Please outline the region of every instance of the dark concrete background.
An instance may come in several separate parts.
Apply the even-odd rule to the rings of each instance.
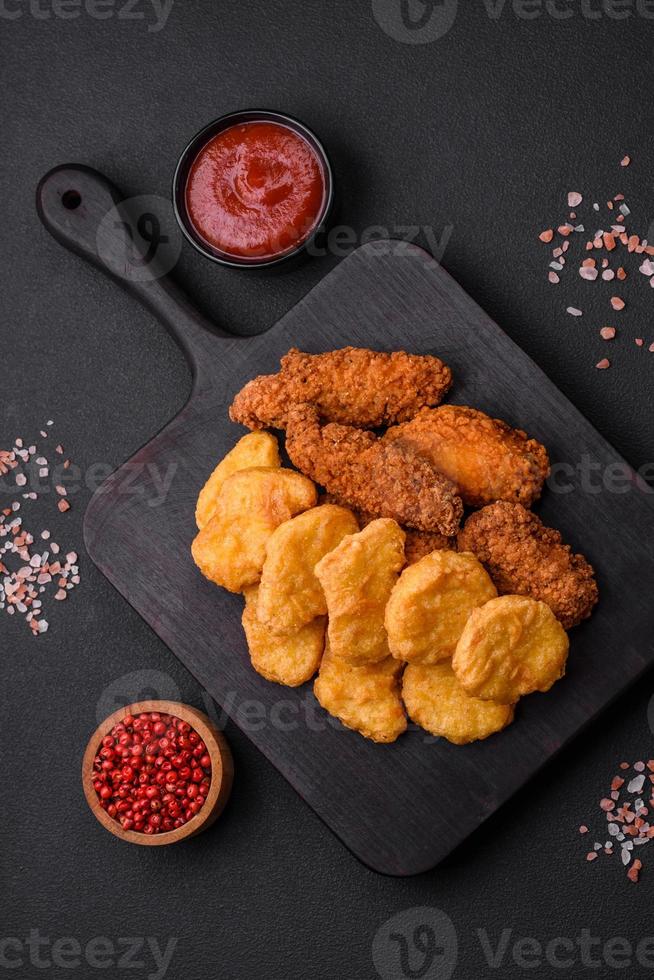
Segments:
[[[357,0],[177,1],[158,32],[151,4],[108,0],[101,20],[74,3],[4,1],[0,6],[2,106],[1,345],[3,369],[0,444],[35,437],[46,418],[54,418],[57,438],[85,471],[95,462],[117,465],[156,432],[184,403],[190,380],[182,357],[157,323],[116,287],[53,242],[38,223],[33,201],[37,180],[54,164],[78,160],[103,170],[128,194],[167,195],[177,153],[203,123],[232,109],[261,105],[295,113],[321,134],[333,157],[341,199],[340,218],[359,240],[374,225],[400,237],[404,226],[421,225],[426,246],[450,232],[442,263],[542,368],[637,468],[652,460],[653,293],[636,270],[622,290],[629,307],[616,317],[607,307],[612,288],[581,282],[573,268],[558,288],[546,283],[547,251],[537,240],[538,230],[566,218],[565,193],[573,189],[601,202],[621,190],[632,208],[634,229],[645,235],[653,219],[651,90],[654,25],[646,3],[563,2],[554,7],[573,14],[564,20],[536,4],[462,2],[450,31],[426,44],[400,24],[395,1]],[[653,933],[654,856],[636,887],[626,880],[617,858],[587,866],[577,827],[584,820],[600,831],[595,809],[619,760],[654,756],[647,710],[654,683],[650,675],[445,864],[430,874],[407,880],[383,879],[358,864],[239,732],[227,724],[238,770],[233,798],[222,820],[207,835],[170,850],[129,848],[101,831],[83,802],[78,771],[83,747],[105,704],[138,693],[178,691],[181,699],[205,708],[202,690],[82,554],[83,586],[51,615],[50,632],[34,641],[20,618],[0,615],[2,663],[2,938],[49,937],[37,960],[26,946],[4,945],[0,976],[143,977],[157,973],[148,945],[131,969],[115,955],[110,967],[56,965],[51,956],[55,939],[107,937],[118,952],[123,936],[178,940],[167,976],[182,980],[376,977],[372,941],[389,916],[425,905],[445,912],[459,936],[456,978],[651,975],[635,954],[637,943]],[[194,298],[217,322],[242,333],[265,330],[339,260],[332,254],[283,277],[254,279],[215,268],[185,246],[176,272]],[[67,518],[54,517],[48,498],[33,505],[34,522],[50,526],[64,545],[82,551],[81,521],[90,490],[82,487]],[[544,946],[558,936],[576,944],[567,967],[548,962],[544,951],[528,969],[515,942],[528,936]],[[490,966],[478,929],[495,948],[505,929],[506,958]],[[596,332],[606,322],[620,326],[620,341],[603,345]],[[618,936],[634,949],[621,957],[603,944]],[[411,940],[421,912],[395,927]],[[608,352],[613,369],[597,373],[593,364]],[[583,929],[602,940],[584,953]],[[584,308],[582,320],[565,315],[568,304]],[[448,975],[437,961],[427,978]],[[634,160],[627,170],[618,167],[625,152]],[[651,589],[644,579],[643,602],[651,602]]]

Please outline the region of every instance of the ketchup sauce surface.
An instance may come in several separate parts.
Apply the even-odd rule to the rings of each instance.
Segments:
[[[308,141],[292,129],[279,123],[254,121],[229,127],[211,139],[199,152],[190,169],[185,194],[188,216],[199,236],[214,248],[228,256],[265,260],[279,256],[294,249],[310,236],[322,217],[326,194],[326,177],[320,157]]]

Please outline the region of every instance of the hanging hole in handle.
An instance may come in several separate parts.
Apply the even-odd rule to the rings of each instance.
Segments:
[[[72,189],[63,193],[61,201],[64,207],[69,210],[75,210],[81,204],[82,198],[78,191]]]

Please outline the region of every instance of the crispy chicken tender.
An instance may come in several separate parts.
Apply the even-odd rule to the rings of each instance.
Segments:
[[[394,741],[406,730],[407,722],[400,695],[400,676],[403,666],[388,656],[378,663],[355,666],[332,654],[327,643],[319,674],[314,683],[314,694],[323,708],[345,726],[378,743],[389,743]]]
[[[262,676],[270,681],[292,687],[296,687],[308,681],[317,671],[323,654],[326,622],[324,616],[319,617],[304,625],[295,633],[285,636],[274,635],[257,617],[258,586],[251,586],[245,590],[246,603],[242,618],[243,627],[245,632],[253,668]]]
[[[314,570],[323,588],[327,603],[329,644],[332,654],[354,665],[380,661],[389,656],[387,635],[384,625],[384,615],[386,604],[404,563],[404,533],[395,521],[382,518],[371,522],[361,532],[344,537],[338,546],[323,557]]]
[[[513,720],[514,706],[471,697],[460,684],[448,661],[430,665],[409,664],[404,673],[402,683],[402,696],[409,718],[431,734],[442,737],[454,744],[461,745],[485,738],[503,729]]]
[[[331,503],[311,509],[281,524],[268,539],[259,590],[257,613],[259,620],[274,634],[283,635],[293,633],[316,617],[327,614],[327,604],[323,588],[314,571],[316,564],[339,544],[346,535],[356,534],[359,525],[351,511]]]
[[[253,467],[281,467],[277,440],[272,434],[265,432],[252,432],[241,438],[236,444],[217,465],[200,492],[196,508],[196,522],[199,529],[203,528],[214,515],[219,492],[226,479],[238,471]]]
[[[569,646],[568,636],[548,605],[525,596],[505,595],[490,601],[471,613],[456,648],[452,662],[453,669],[461,685],[472,696],[505,704],[515,703],[521,696],[537,691],[546,692],[564,675]]]
[[[539,496],[549,471],[548,454],[543,446],[520,430],[512,428],[501,420],[494,419],[475,409],[463,406],[447,405],[434,409],[422,409],[412,421],[388,430],[383,440],[413,449],[421,454],[456,485],[465,504],[476,508],[497,500],[517,501],[529,507]]]
[[[422,531],[437,531],[450,537],[458,529],[464,506],[451,481],[435,470],[427,460],[407,447],[384,442],[371,432],[333,423],[321,427],[317,409],[309,404],[291,407],[288,414],[286,448],[291,461],[303,472],[355,509],[374,513]]]
[[[413,663],[430,664],[452,657],[467,620],[472,610],[498,595],[495,587],[483,567],[472,554],[460,554],[450,551],[435,551],[404,570],[392,592],[386,609],[385,622],[391,654],[397,659]]]
[[[237,472],[224,482],[217,499],[215,514],[194,539],[191,550],[195,563],[206,578],[232,592],[241,592],[243,588],[258,582],[264,564],[266,544],[273,531],[282,523],[297,514],[314,506],[317,499],[317,492],[313,483],[304,476],[289,469],[258,467]]]
[[[289,407],[294,404],[311,403],[315,405],[321,417],[328,421],[365,428],[386,425],[411,419],[421,407],[439,405],[452,382],[451,370],[437,357],[429,355],[414,355],[403,352],[384,353],[358,348],[349,347],[321,354],[308,354],[292,348],[282,360],[279,374],[259,376],[248,383],[236,396],[230,409],[230,418],[252,429],[271,427],[285,429]]]
[[[598,599],[598,591],[593,568],[582,555],[573,553],[570,547],[563,543],[560,532],[543,525],[539,518],[519,504],[499,502],[486,507],[470,516],[458,536],[459,549],[473,552],[488,570],[500,594],[527,595],[548,604],[565,629],[569,629],[589,616]]]

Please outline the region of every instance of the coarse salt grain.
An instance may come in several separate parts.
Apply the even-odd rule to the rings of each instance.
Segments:
[[[69,591],[80,583],[77,554],[74,550],[67,553],[66,564],[63,570],[60,562],[49,562],[50,551],[55,555],[59,552],[59,545],[52,541],[48,551],[32,553],[30,549],[37,537],[44,541],[50,540],[50,531],[46,529],[34,535],[23,525],[22,517],[14,517],[9,523],[4,519],[20,510],[21,504],[15,500],[0,513],[0,537],[9,537],[0,547],[0,553],[17,555],[22,564],[14,572],[10,572],[6,565],[0,561],[0,608],[12,617],[17,613],[22,614],[34,637],[49,631],[49,621],[43,617],[42,599],[55,574],[61,574],[55,598],[59,601],[66,599]],[[9,453],[0,450],[0,473],[5,474],[19,465],[18,460],[28,464],[31,457],[36,455],[37,449],[34,444],[25,451],[22,438],[15,439],[15,450]],[[50,466],[44,455],[35,459],[40,468],[40,476],[46,476]],[[17,473],[16,486],[25,486],[28,481],[24,473]],[[62,499],[58,501],[58,508],[63,512],[71,508],[67,500]],[[26,500],[36,500],[38,496],[35,492],[22,493],[22,498]],[[42,429],[42,437],[47,437]]]
[[[627,873],[627,876],[632,882],[637,883],[639,879],[639,874],[642,867],[640,860],[635,860]]]
[[[579,273],[582,278],[589,281],[595,281],[598,277],[598,270],[595,268],[587,266],[583,266],[579,269]]]

